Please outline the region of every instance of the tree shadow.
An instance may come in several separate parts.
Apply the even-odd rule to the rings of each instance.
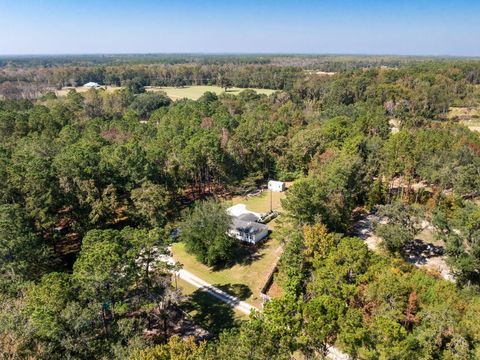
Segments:
[[[247,299],[253,294],[250,288],[247,286],[243,284],[227,284],[221,285],[215,284],[214,286],[225,292],[234,296],[243,301]]]
[[[233,252],[230,260],[223,263],[216,264],[212,268],[213,271],[219,271],[227,269],[232,267],[236,265],[250,265],[254,262],[261,259],[265,255],[260,253],[262,249],[266,248],[266,244],[270,239],[270,230],[269,235],[254,245],[237,241],[232,251]]]
[[[411,263],[415,264],[424,265],[427,261],[427,259],[444,255],[444,247],[434,245],[430,243],[427,243],[419,239],[414,240],[409,242],[405,246],[404,251],[406,260]]]
[[[191,317],[194,322],[209,330],[214,334],[218,336],[219,333],[226,329],[238,326],[238,322],[235,318],[234,310],[232,306],[218,299],[201,288],[191,294],[186,302],[182,304],[181,308],[186,312],[191,314]]]

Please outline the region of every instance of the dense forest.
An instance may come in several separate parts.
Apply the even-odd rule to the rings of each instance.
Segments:
[[[480,61],[463,59],[360,58],[283,56],[154,57],[105,57],[1,59],[0,65],[0,357],[7,359],[258,359],[322,358],[333,345],[354,359],[480,359],[480,136],[448,113],[452,107],[480,107]],[[284,246],[277,278],[284,292],[241,324],[218,334],[208,341],[180,340],[178,304],[182,296],[161,256],[167,253],[179,223],[185,231],[179,237],[194,237],[197,228],[188,219],[224,212],[217,200],[232,194],[242,194],[274,178],[293,182],[286,195],[278,227]],[[456,280],[452,282],[407,262],[409,250],[422,222],[430,223],[436,238],[444,244],[444,256]],[[206,92],[199,100],[172,100],[164,93],[141,92],[143,86],[181,86],[198,84],[276,89],[269,97],[247,89],[238,94]],[[379,252],[372,252],[354,232],[356,216],[362,210],[387,219],[374,227],[383,239]],[[205,262],[224,262],[235,253],[218,224],[229,222],[219,214],[209,230],[219,240],[205,250]],[[83,94],[72,90],[64,97],[55,96],[54,88],[79,85],[90,81],[123,87],[115,92],[91,89]],[[329,77],[310,70],[336,71]],[[192,241],[191,248],[205,245]]]
[[[391,84],[401,77],[428,73],[431,69],[436,74],[455,81],[464,80],[468,83],[475,84],[480,82],[476,61],[467,59],[449,60],[430,58],[416,58],[337,56],[209,56],[202,57],[184,55],[100,56],[85,56],[78,57],[66,56],[54,57],[0,57],[0,96],[13,99],[24,98],[36,98],[41,93],[50,89],[59,89],[65,86],[79,86],[92,81],[111,86],[129,86],[133,83],[143,86],[166,86],[209,85],[262,88],[282,90],[292,90],[302,78],[308,79],[322,76],[322,72],[354,73],[360,70],[384,68],[400,70],[396,76],[394,72],[387,72],[393,79],[384,79],[385,84]],[[357,90],[361,92],[366,84],[356,84]],[[436,86],[444,86],[442,78]],[[426,82],[434,80],[423,78]]]

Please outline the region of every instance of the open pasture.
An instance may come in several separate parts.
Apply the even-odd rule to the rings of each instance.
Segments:
[[[157,91],[164,91],[172,100],[176,100],[184,98],[195,100],[201,97],[204,93],[208,91],[216,93],[218,95],[225,93],[225,89],[218,86],[196,85],[195,86],[175,87],[146,87],[146,90],[154,92]],[[253,88],[250,90],[253,90],[260,94],[270,95],[276,91],[269,89],[263,89]],[[227,94],[237,95],[242,91],[247,89],[233,87],[235,88],[228,88]]]

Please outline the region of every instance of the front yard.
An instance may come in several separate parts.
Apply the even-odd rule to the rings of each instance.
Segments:
[[[272,220],[268,225],[271,232],[268,238],[254,247],[246,245],[241,247],[241,251],[237,260],[232,266],[220,269],[213,269],[201,263],[192,255],[186,252],[184,243],[179,242],[172,245],[172,251],[174,259],[182,264],[184,269],[189,271],[208,283],[212,284],[260,309],[262,302],[260,295],[260,291],[273,267],[277,262],[282,252],[281,242],[275,237],[274,229],[276,221]],[[274,210],[281,212],[281,199],[285,198],[285,193],[272,192],[265,190],[259,196],[246,197],[238,196],[225,201],[226,206],[245,204],[248,210],[260,213],[269,211],[271,205]],[[183,294],[189,296],[188,303],[190,309],[199,297],[204,303],[204,298],[215,303],[219,301],[208,294],[202,294],[203,292],[180,280],[179,285],[182,289]],[[278,296],[283,292],[275,281],[268,294],[273,297]],[[235,314],[237,320],[240,314]]]
[[[248,315],[235,309],[203,290],[199,289],[187,282],[178,278],[177,281],[178,287],[182,289],[182,292],[186,299],[180,306],[183,311],[185,311],[194,322],[216,334],[227,328],[235,327],[243,321],[248,319]]]
[[[279,241],[273,238],[268,238],[258,249],[251,258],[248,258],[228,268],[219,270],[214,270],[196,260],[194,256],[187,253],[183,243],[176,243],[172,246],[172,250],[174,259],[182,264],[185,269],[191,272],[205,281],[220,288],[225,291],[261,309],[261,300],[259,296],[260,290],[266,280],[267,275],[280,256],[282,251]]]

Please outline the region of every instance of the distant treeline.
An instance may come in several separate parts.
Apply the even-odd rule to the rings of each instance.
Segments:
[[[297,67],[282,67],[271,65],[236,65],[232,64],[222,65],[180,64],[176,65],[164,64],[127,64],[122,65],[100,66],[77,66],[67,65],[59,67],[18,68],[9,66],[0,71],[0,84],[7,82],[22,82],[54,88],[60,88],[66,86],[79,86],[91,81],[113,86],[125,85],[127,81],[135,80],[143,86],[174,86],[197,85],[211,85],[266,88],[275,89],[289,89],[302,73],[302,69]]]
[[[0,84],[11,83],[7,87],[20,87],[26,83],[47,88],[60,88],[66,86],[79,86],[91,81],[113,86],[119,86],[133,80],[144,86],[170,86],[211,85],[266,88],[281,90],[291,90],[295,83],[311,76],[315,76],[316,71],[342,72],[363,71],[373,68],[397,69],[407,69],[412,73],[426,72],[438,74],[443,74],[455,68],[454,81],[463,78],[472,83],[479,83],[479,62],[471,59],[451,59],[412,57],[374,56],[265,55],[205,55],[145,54],[143,55],[85,55],[0,57]]]
[[[272,56],[252,55],[212,55],[190,54],[89,54],[84,55],[26,55],[22,56],[18,55],[4,56],[0,56],[0,67],[10,65],[26,67],[35,67],[39,66],[50,67],[56,67],[68,65],[83,66],[126,64],[167,64],[171,65],[192,63],[201,64],[269,64],[272,60]]]
[[[272,64],[282,66],[293,66],[317,68],[327,71],[344,70],[350,68],[368,67],[385,65],[390,67],[399,66],[415,62],[423,62],[432,60],[450,62],[454,60],[472,60],[468,58],[448,58],[421,56],[366,55],[332,55],[298,54],[173,54],[150,54],[89,54],[51,55],[10,55],[0,56],[0,67],[10,66],[21,67],[58,67],[67,65],[78,66],[84,66],[130,64],[163,64],[174,65],[179,64],[220,65],[224,64],[243,65],[254,64],[259,65]]]

